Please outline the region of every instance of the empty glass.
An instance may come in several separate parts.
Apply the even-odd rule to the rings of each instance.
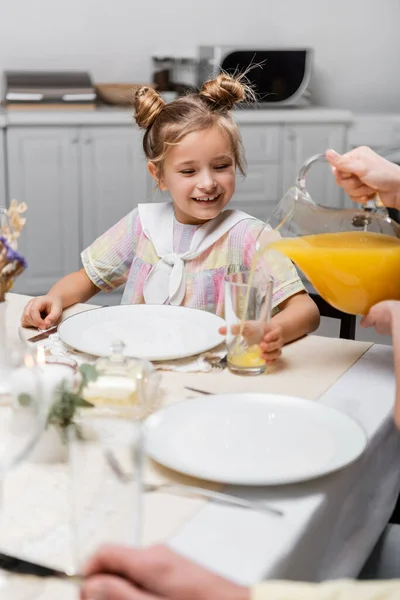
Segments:
[[[228,368],[235,373],[245,375],[258,375],[266,372],[267,366],[261,355],[260,343],[263,337],[264,325],[270,320],[273,288],[273,279],[259,269],[253,272],[245,271],[229,274],[225,278],[225,319],[227,323],[227,344],[228,348],[227,357]]]
[[[142,419],[154,410],[158,402],[158,387],[160,376],[148,361],[124,357],[122,343],[118,341],[112,346],[110,358],[100,358],[95,364],[96,378],[89,383],[83,391],[83,398],[93,406],[80,409],[73,427],[69,428],[70,471],[72,487],[73,528],[75,568],[79,569],[85,561],[101,543],[116,543],[137,546],[141,544],[143,443]]]

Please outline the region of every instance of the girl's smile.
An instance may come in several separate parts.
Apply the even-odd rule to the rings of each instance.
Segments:
[[[217,125],[205,130],[196,131],[188,134],[177,144],[169,149],[166,155],[159,184],[161,190],[168,190],[174,203],[175,215],[178,221],[188,224],[200,224],[218,216],[229,202],[235,190],[236,168],[233,152],[227,137]],[[157,179],[157,169],[154,163],[149,162],[150,173]]]

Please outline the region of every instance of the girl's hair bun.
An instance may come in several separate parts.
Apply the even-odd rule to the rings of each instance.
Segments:
[[[165,105],[164,101],[154,88],[148,87],[140,87],[135,94],[133,103],[134,109],[134,116],[137,124],[140,128],[149,129],[152,125],[157,117],[163,109]]]
[[[200,97],[204,98],[209,103],[217,110],[232,110],[235,104],[242,102],[248,97],[252,95],[251,89],[245,84],[241,82],[241,77],[235,77],[222,73],[212,80],[209,80],[204,83],[199,93]]]

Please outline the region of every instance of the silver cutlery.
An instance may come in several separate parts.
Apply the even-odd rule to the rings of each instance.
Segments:
[[[218,369],[222,370],[226,368],[227,366],[227,357],[226,354],[223,358],[207,357],[206,355],[205,359],[214,369]]]
[[[184,386],[184,389],[197,393],[203,394],[206,395],[214,395],[212,394],[214,393],[203,390],[187,386]]]
[[[210,499],[214,499],[224,503],[238,506],[258,512],[266,512],[280,517],[285,515],[282,511],[261,502],[250,501],[237,497],[233,495],[200,487],[182,484],[166,483],[153,484],[149,483],[144,483],[143,488],[145,492],[149,492],[160,491],[172,494],[183,495],[199,495]],[[114,473],[121,482],[128,483],[134,481],[134,476],[130,473],[126,473],[121,467],[117,459],[108,448],[105,452],[106,460]]]
[[[34,343],[46,339],[51,335],[57,332],[58,328],[58,324],[46,330],[44,330],[27,339],[28,342]]]
[[[27,576],[34,576],[42,578],[47,578],[68,579],[69,581],[82,582],[82,576],[75,573],[56,569],[34,562],[11,555],[0,552],[0,569],[15,574]]]

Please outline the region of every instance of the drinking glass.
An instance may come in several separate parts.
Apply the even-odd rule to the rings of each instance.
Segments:
[[[96,366],[96,379],[90,382],[83,391],[83,398],[93,406],[81,409],[69,431],[70,467],[72,491],[73,528],[75,567],[79,570],[86,559],[103,543],[116,543],[132,546],[139,546],[141,542],[142,512],[142,475],[144,451],[142,421],[157,406],[159,375],[149,362],[124,356],[123,343],[117,342],[112,345],[110,357],[98,359]]]
[[[234,373],[245,375],[260,375],[266,371],[267,366],[261,355],[260,343],[263,336],[264,324],[270,320],[271,314],[273,287],[273,278],[261,270],[243,271],[235,273],[228,273],[225,279],[225,317],[227,324],[227,344],[228,348],[227,357],[228,368]]]

